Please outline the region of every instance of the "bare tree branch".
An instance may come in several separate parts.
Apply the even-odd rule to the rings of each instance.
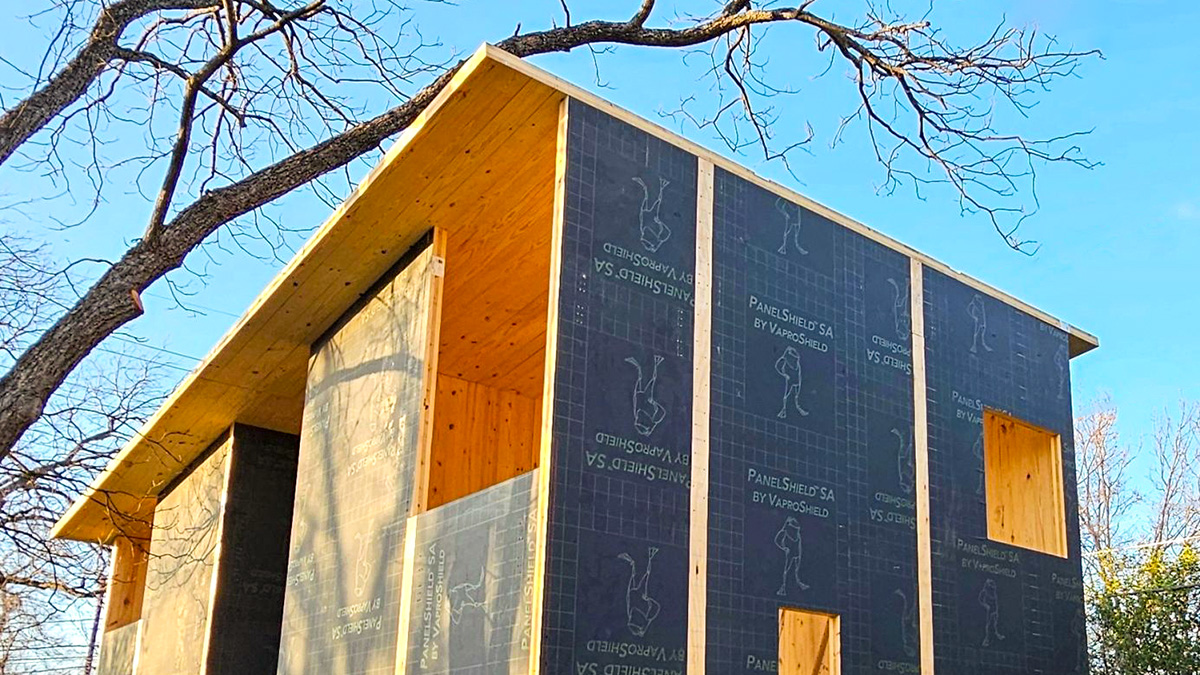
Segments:
[[[1157,495],[1153,504],[1152,523],[1150,537],[1153,542],[1189,537],[1200,534],[1200,404],[1184,402],[1180,403],[1174,415],[1165,410],[1157,417],[1153,436],[1154,456],[1154,471],[1150,479]]]
[[[41,590],[46,590],[58,592],[77,598],[88,598],[92,599],[102,597],[104,590],[97,588],[85,588],[77,587],[58,581],[14,575],[10,575],[0,572],[0,588],[12,585]]]
[[[1075,450],[1082,545],[1085,551],[1092,552],[1109,550],[1131,543],[1132,533],[1126,525],[1134,508],[1141,502],[1142,497],[1130,484],[1130,470],[1132,455],[1128,446],[1122,444],[1116,428],[1117,412],[1111,400],[1106,398],[1095,403],[1091,410],[1077,419],[1075,425]]]
[[[117,41],[128,26],[146,15],[164,10],[196,8],[211,5],[217,0],[120,0],[103,8],[93,28],[86,44],[61,71],[30,96],[0,115],[0,164],[4,164],[21,145],[82,97],[98,76],[117,54]]]
[[[643,26],[648,19],[655,5],[655,0],[644,0],[638,10],[630,20],[629,23],[639,27]]]
[[[64,625],[83,615],[97,616],[104,590],[108,557],[99,545],[49,540],[48,533],[59,514],[115,454],[159,403],[161,390],[154,375],[158,365],[132,353],[115,358],[101,351],[72,374],[50,401],[47,411],[0,464],[0,673],[5,654],[36,652],[43,661],[76,662],[78,655],[60,650],[64,636],[77,634]],[[46,248],[34,246],[5,232],[0,237],[0,343],[16,351],[35,338],[53,318],[44,308],[57,312],[71,301],[66,275],[56,267]],[[98,634],[79,623],[77,633],[93,652]],[[14,357],[8,349],[0,352],[0,366],[9,364]]]
[[[230,0],[225,0],[229,16],[227,40],[218,53],[187,79],[181,109],[179,126],[167,169],[144,238],[151,241],[158,235],[172,202],[185,161],[189,153],[192,127],[195,121],[196,101],[205,84],[212,75],[230,63],[239,50],[255,42],[287,28],[289,24],[309,18],[325,8],[324,0],[316,0],[295,10],[280,14],[273,23],[240,40],[237,36],[235,11]]]

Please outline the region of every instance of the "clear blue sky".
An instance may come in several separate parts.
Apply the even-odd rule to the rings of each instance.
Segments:
[[[1041,242],[1041,250],[1031,258],[1009,251],[982,217],[961,217],[949,194],[933,193],[923,202],[904,190],[888,197],[875,193],[883,175],[859,137],[831,151],[829,141],[839,118],[849,109],[851,90],[839,67],[818,79],[824,63],[813,54],[811,32],[801,27],[776,28],[769,54],[777,81],[800,89],[801,94],[780,103],[784,124],[812,123],[817,134],[810,153],[796,156],[795,179],[777,165],[761,165],[753,155],[741,159],[759,172],[1099,336],[1103,347],[1073,362],[1076,411],[1101,393],[1110,391],[1122,414],[1124,435],[1131,438],[1147,433],[1152,413],[1182,396],[1200,399],[1200,370],[1190,338],[1200,332],[1200,310],[1194,296],[1200,278],[1195,259],[1200,250],[1200,79],[1194,66],[1196,42],[1182,27],[1200,25],[1200,4],[1178,0],[1019,0],[1005,4],[955,0],[938,4],[935,18],[952,40],[960,44],[981,38],[1003,14],[1014,24],[1033,23],[1069,47],[1102,49],[1106,59],[1088,61],[1073,80],[1059,82],[1018,129],[1036,137],[1094,127],[1082,144],[1089,157],[1104,163],[1093,171],[1055,167],[1040,170],[1040,212],[1024,226],[1023,235]],[[257,261],[235,251],[194,262],[210,272],[203,283],[191,281],[196,305],[218,309],[200,317],[172,308],[161,283],[147,295],[148,314],[129,331],[181,354],[203,356],[283,263]],[[610,86],[600,94],[651,119],[692,93],[704,96],[707,84],[696,81],[697,71],[684,68],[677,50],[624,49],[600,57],[601,74]],[[520,23],[528,30],[562,18],[558,0],[503,3],[462,0],[458,6],[414,3],[423,33],[466,54],[482,41],[503,39]],[[61,257],[116,255],[122,243],[141,234],[150,206],[139,197],[114,195],[86,225],[66,232],[52,232],[51,209],[35,206],[0,212],[0,225],[52,240]],[[534,62],[569,80],[596,90],[591,56],[585,52],[536,58]],[[0,169],[0,205],[10,204],[24,194],[49,194],[55,189],[30,174]],[[317,227],[329,211],[306,198],[285,198],[280,214],[293,227]],[[43,47],[37,32],[21,30],[7,34],[0,56],[25,62]],[[637,2],[572,2],[573,18],[625,18]],[[719,143],[704,133],[661,122],[719,151]],[[661,23],[673,16],[672,3],[663,0],[652,21]],[[21,6],[9,2],[0,13],[7,26]],[[195,364],[186,358],[171,359],[185,368]],[[12,75],[0,65],[0,83]],[[846,4],[826,0],[815,7]]]

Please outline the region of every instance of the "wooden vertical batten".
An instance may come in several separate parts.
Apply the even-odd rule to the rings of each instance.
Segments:
[[[145,591],[147,564],[149,553],[149,539],[120,536],[113,541],[111,566],[107,590],[106,607],[105,630],[113,630],[140,620]]]

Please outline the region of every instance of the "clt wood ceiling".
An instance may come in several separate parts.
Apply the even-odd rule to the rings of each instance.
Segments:
[[[553,152],[520,157],[521,165],[513,165],[504,186],[497,186],[510,209],[482,214],[448,229],[438,369],[441,374],[503,390],[511,390],[527,397],[540,398],[544,375],[546,315],[549,298],[550,246],[553,219],[555,156]]]

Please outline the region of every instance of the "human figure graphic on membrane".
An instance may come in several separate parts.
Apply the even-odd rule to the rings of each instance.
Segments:
[[[466,582],[458,584],[450,588],[447,593],[452,621],[455,625],[459,623],[465,609],[470,608],[482,609],[487,607],[485,600],[476,597],[484,586],[486,568],[481,567],[478,582]]]
[[[621,553],[618,557],[630,565],[630,576],[627,584],[626,595],[627,627],[635,635],[642,638],[661,610],[661,605],[649,595],[649,583],[652,567],[652,561],[658,551],[657,547],[650,546],[648,550],[647,563],[643,573],[638,576],[636,561],[627,553]]]
[[[784,385],[785,389],[781,408],[776,417],[786,419],[788,412],[789,399],[796,412],[803,416],[808,416],[808,411],[801,406],[799,398],[802,382],[802,373],[799,353],[793,346],[787,346],[784,352],[775,363],[775,371],[785,379]]]
[[[789,576],[801,590],[807,590],[810,586],[801,580],[800,569],[800,564],[802,557],[802,540],[800,527],[798,522],[794,517],[788,516],[781,528],[777,532],[773,542],[784,554],[784,565],[782,573],[781,585],[777,591],[777,596],[786,596]]]
[[[658,368],[663,360],[663,356],[655,355],[652,372],[649,378],[645,378],[642,367],[635,357],[628,357],[624,360],[633,365],[637,370],[638,375],[633,392],[634,426],[640,435],[649,436],[665,417],[666,409],[655,399],[655,389],[658,373]]]
[[[371,580],[373,566],[369,554],[370,550],[371,537],[369,533],[360,532],[355,534],[355,538],[358,544],[355,562],[354,583],[354,589],[355,595],[361,597],[365,592],[368,584]]]
[[[997,589],[994,579],[985,579],[984,585],[978,597],[979,604],[983,606],[987,614],[985,628],[985,634],[982,643],[983,648],[990,646],[993,638],[1001,641],[1005,639],[1004,635],[1000,634],[998,625],[999,619],[999,601]]]
[[[650,189],[640,177],[635,176],[631,179],[640,185],[643,191],[644,195],[639,211],[639,229],[641,243],[646,250],[652,253],[656,252],[671,236],[671,229],[660,219],[660,210],[664,191],[669,181],[663,178],[659,178],[659,186],[657,198],[651,203],[650,196]]]
[[[970,350],[971,353],[977,353],[977,347],[982,346],[988,353],[994,350],[986,341],[987,320],[985,307],[982,295],[976,294],[967,307],[967,314],[972,318],[974,325],[972,343]]]
[[[782,243],[776,252],[786,255],[790,242],[800,255],[808,255],[808,251],[800,244],[801,226],[801,218],[798,209],[789,202],[781,198],[776,201],[776,208],[784,218],[785,226]]]
[[[912,657],[918,653],[917,635],[917,603],[909,601],[902,589],[896,589],[892,592],[899,597],[901,607],[900,608],[901,633],[903,649],[907,656]]]
[[[1054,355],[1053,359],[1058,371],[1058,391],[1057,396],[1060,400],[1065,396],[1066,392],[1067,377],[1069,365],[1069,352],[1066,345],[1062,344],[1058,348]]]
[[[911,317],[909,309],[908,288],[901,286],[893,277],[886,280],[893,288],[893,315],[897,339],[906,340],[910,334]]]

